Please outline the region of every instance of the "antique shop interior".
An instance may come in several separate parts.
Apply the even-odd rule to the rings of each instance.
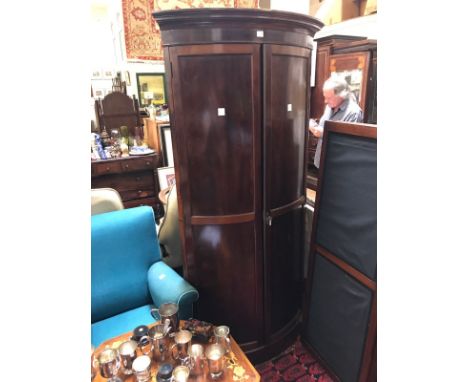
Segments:
[[[89,105],[91,120],[91,368],[93,381],[321,381],[371,382],[377,379],[377,0],[207,0],[181,1],[92,0],[91,5],[91,95]],[[361,111],[361,120],[324,118],[329,104],[324,95],[328,79],[344,81],[349,96]],[[324,127],[320,137],[309,126],[318,124]]]

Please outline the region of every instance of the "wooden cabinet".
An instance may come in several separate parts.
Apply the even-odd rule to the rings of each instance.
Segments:
[[[340,35],[332,35],[317,39],[317,53],[315,86],[312,90],[311,97],[311,118],[318,119],[322,116],[325,106],[323,99],[322,88],[325,81],[333,73],[346,78],[363,111],[365,123],[377,124],[377,42],[364,37]],[[316,190],[317,179],[316,170],[313,163],[318,140],[309,133],[308,154],[308,187]]]
[[[91,162],[91,188],[98,188],[108,187],[116,189],[120,194],[125,207],[128,208],[144,205],[152,206],[157,217],[160,210],[160,202],[158,198],[159,187],[157,179],[156,169],[159,163],[159,156],[155,154],[145,156],[111,159],[103,161]]]
[[[309,109],[310,61],[313,35],[322,26],[321,22],[307,16],[285,12],[247,9],[186,9],[152,13],[161,28],[169,92],[172,134],[183,247],[185,276],[200,292],[196,318],[228,326],[250,358],[257,361],[266,358],[294,339],[292,335],[298,328],[302,292],[303,206],[305,199],[305,147]]]

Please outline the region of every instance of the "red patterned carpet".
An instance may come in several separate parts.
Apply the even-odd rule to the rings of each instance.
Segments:
[[[333,382],[333,380],[327,373],[314,356],[302,345],[300,341],[297,342],[280,355],[271,360],[255,366],[261,377],[262,382],[290,382],[294,381],[303,382]]]

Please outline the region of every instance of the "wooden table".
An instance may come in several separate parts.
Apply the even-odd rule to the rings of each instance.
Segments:
[[[226,367],[222,376],[216,379],[212,379],[208,372],[208,368],[205,360],[204,374],[197,376],[190,375],[189,382],[198,382],[213,381],[218,382],[237,381],[260,382],[260,376],[234,339],[230,336],[231,345],[232,351],[226,357]],[[104,342],[97,348],[94,354],[97,355],[107,346],[117,349],[120,344],[132,336],[131,331]],[[151,382],[156,382],[156,376],[159,366],[159,364],[152,360],[152,375]],[[136,378],[132,375],[126,377],[123,373],[119,372],[119,377],[125,382],[135,382]],[[99,370],[95,370],[98,372],[92,382],[105,382],[108,380],[100,375]],[[175,362],[171,362],[174,367],[177,366]],[[150,328],[159,322],[149,325]],[[184,322],[185,321],[181,321],[181,328]],[[191,343],[197,343],[195,340]],[[205,349],[206,344],[203,344]]]

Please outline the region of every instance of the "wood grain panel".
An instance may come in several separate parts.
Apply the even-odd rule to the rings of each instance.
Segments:
[[[179,95],[178,106],[183,112],[184,137],[187,159],[192,215],[228,215],[252,212],[254,208],[254,136],[255,104],[244,101],[253,99],[254,76],[258,77],[258,68],[254,68],[253,63],[252,52],[229,52],[226,46],[216,50],[216,45],[210,54],[188,52],[179,54],[177,58],[177,66],[181,83],[188,84]],[[220,115],[219,109],[223,109],[226,115]]]
[[[306,121],[308,121],[307,109],[308,95],[308,76],[310,65],[310,50],[301,48],[267,45],[264,49],[265,81],[265,126],[266,187],[266,209],[271,210],[292,203],[304,195],[304,153],[307,134]]]
[[[117,189],[121,192],[143,189],[151,187],[155,188],[155,183],[154,176],[153,172],[143,172],[139,171],[134,173],[120,174],[118,176],[112,175],[104,175],[98,178],[92,178],[91,182],[92,188],[110,187],[111,188]]]
[[[137,158],[133,160],[122,163],[122,171],[125,172],[131,172],[139,170],[147,169],[156,168],[158,163],[158,157],[154,156],[149,156],[147,157]]]
[[[257,302],[261,301],[260,291],[256,285],[256,268],[261,264],[257,264],[253,255],[255,251],[255,227],[253,222],[240,224],[193,226],[194,256],[194,265],[199,271],[195,282],[201,297],[198,303],[198,313],[197,318],[212,322],[218,325],[225,324],[231,327],[231,332],[241,343],[258,340],[258,328],[261,323],[260,319],[263,306]]]
[[[306,125],[309,113],[310,49],[314,32],[321,23],[310,17],[286,12],[254,10],[193,10],[152,13],[161,28],[167,78],[179,207],[179,219],[184,252],[184,275],[201,293],[195,316],[216,323],[229,325],[245,350],[258,361],[293,338],[300,314],[290,315],[295,310],[297,314],[297,282],[291,290],[290,284],[303,253],[296,248],[302,240],[297,235],[302,229],[295,225],[304,199]],[[265,218],[282,232],[273,245],[278,247],[270,264],[271,253],[263,248],[265,237]],[[284,280],[275,276],[274,280],[263,268],[270,266],[279,274],[284,270],[294,269]],[[278,302],[274,309],[286,308],[278,315],[265,306],[277,298]],[[267,333],[270,320],[275,333]],[[294,293],[292,300],[286,297],[286,293]],[[273,294],[268,290],[275,281]],[[266,141],[265,130],[270,133]],[[268,196],[271,203],[264,202]]]
[[[144,205],[150,205],[154,210],[156,218],[162,209],[160,202],[156,196],[159,190],[158,184],[155,176],[155,172],[159,162],[159,155],[155,153],[144,157],[131,157],[117,158],[92,162],[91,165],[92,172],[91,183],[91,188],[112,188],[119,192],[125,208],[129,208]]]
[[[320,20],[298,13],[270,10],[242,8],[229,8],[217,9],[208,7],[195,9],[181,9],[155,12],[151,15],[159,24],[162,35],[162,42],[164,46],[205,44],[212,43],[235,43],[246,42],[260,44],[265,43],[282,44],[312,47],[313,35],[324,25]],[[259,30],[263,34],[257,34]]]
[[[270,228],[266,242],[269,248],[269,255],[267,272],[269,281],[269,291],[268,298],[270,309],[270,321],[269,332],[272,335],[283,328],[298,313],[301,303],[303,270],[302,258],[303,246],[302,242],[303,236],[303,210],[299,208],[274,219]]]
[[[265,330],[267,341],[272,341],[297,315],[300,309],[301,297],[303,238],[303,217],[301,205],[305,202],[305,145],[307,141],[307,132],[310,66],[310,49],[271,45],[265,45],[264,50],[264,172],[264,206],[268,219],[265,226],[265,304]]]
[[[249,222],[255,220],[255,213],[246,213],[244,214],[231,215],[217,216],[192,216],[191,220],[191,224],[195,225],[218,224],[228,224]]]
[[[228,325],[242,344],[248,348],[258,347],[262,339],[263,307],[263,269],[261,195],[261,145],[260,62],[260,46],[236,44],[228,45],[213,44],[205,46],[184,46],[167,49],[166,64],[172,74],[171,88],[169,92],[171,99],[174,155],[180,204],[180,219],[184,241],[185,276],[199,290],[201,298],[197,306],[197,317],[215,323]],[[224,108],[224,115],[219,115],[219,108]]]

